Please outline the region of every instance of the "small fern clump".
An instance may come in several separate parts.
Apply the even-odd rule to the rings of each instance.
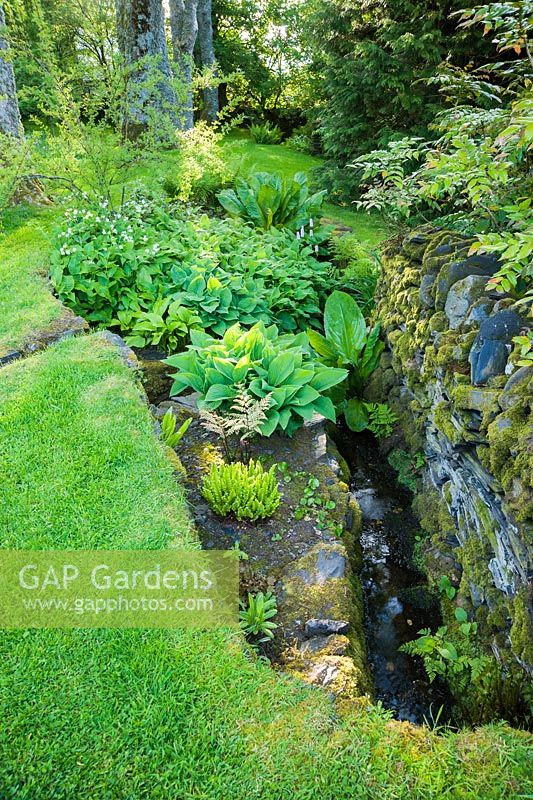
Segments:
[[[277,482],[275,466],[266,472],[260,462],[252,460],[247,465],[240,462],[218,466],[213,465],[209,473],[204,480],[202,492],[214,512],[222,517],[233,512],[239,521],[246,519],[253,521],[271,516],[280,505],[280,495]]]

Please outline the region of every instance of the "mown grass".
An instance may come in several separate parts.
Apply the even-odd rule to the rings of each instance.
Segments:
[[[48,290],[46,279],[51,232],[59,213],[57,209],[32,209],[21,207],[4,215],[2,229],[0,233],[0,353],[23,344],[25,339],[33,333],[44,328],[62,314],[61,306]]]
[[[231,164],[245,174],[257,171],[276,172],[287,178],[292,178],[297,171],[305,172],[312,180],[314,170],[321,166],[323,160],[318,157],[294,151],[287,145],[257,145],[246,135],[241,132],[228,135],[222,146]],[[361,240],[375,246],[387,237],[387,230],[379,217],[357,210],[353,207],[343,207],[327,202],[324,205],[324,215],[333,222],[350,227]]]

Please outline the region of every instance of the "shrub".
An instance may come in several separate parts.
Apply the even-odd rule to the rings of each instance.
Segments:
[[[339,268],[339,282],[356,300],[364,315],[368,316],[373,307],[373,300],[380,271],[380,260],[378,252],[361,242],[355,233],[331,237],[330,244],[334,262]]]
[[[257,144],[263,144],[267,145],[278,144],[281,142],[283,134],[279,126],[270,124],[267,120],[265,123],[259,124],[254,124],[250,126],[250,138]]]
[[[172,396],[191,388],[200,393],[199,408],[228,412],[242,384],[252,396],[262,398],[270,394],[272,402],[266,412],[267,418],[260,430],[262,435],[269,436],[276,430],[285,431],[289,436],[316,412],[335,422],[335,411],[332,401],[323,393],[347,377],[347,370],[323,365],[314,358],[305,333],[280,335],[275,324],[267,328],[261,321],[245,332],[237,324],[226,331],[222,339],[217,340],[200,331],[191,331],[191,343],[186,352],[168,358],[166,364],[178,368],[171,391]]]
[[[240,217],[251,222],[254,226],[268,230],[272,227],[287,227],[294,231],[298,231],[303,226],[308,224],[310,219],[318,218],[326,191],[309,194],[307,175],[301,172],[296,174],[292,180],[284,179],[279,175],[268,173],[258,173],[247,178],[238,178],[235,183],[235,189],[222,191],[218,196],[219,201],[223,207],[231,216]]]
[[[176,172],[168,174],[163,181],[163,188],[171,198],[183,201],[193,201],[205,204],[214,203],[218,191],[232,184],[235,175],[224,157],[220,145],[223,133],[203,121],[199,121],[191,130],[176,132],[179,148],[179,157]]]
[[[248,465],[238,462],[230,464],[212,465],[209,473],[204,480],[202,490],[203,495],[214,512],[220,516],[224,516],[233,513],[239,521],[247,519],[251,521],[272,516],[280,504],[280,494],[278,489],[275,466],[265,472],[260,462],[251,461]]]

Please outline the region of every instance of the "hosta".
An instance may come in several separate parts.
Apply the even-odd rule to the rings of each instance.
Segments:
[[[178,369],[171,392],[175,396],[189,388],[200,393],[199,408],[228,412],[241,384],[253,397],[262,398],[270,394],[271,402],[266,412],[266,420],[261,427],[261,433],[267,437],[277,430],[285,431],[289,436],[316,412],[335,422],[335,408],[330,398],[325,396],[325,392],[346,379],[348,373],[345,369],[323,365],[313,356],[306,333],[278,335],[278,328],[274,325],[267,327],[261,321],[245,332],[237,324],[227,330],[222,339],[215,339],[201,331],[191,331],[191,343],[186,352],[167,358],[167,364]]]

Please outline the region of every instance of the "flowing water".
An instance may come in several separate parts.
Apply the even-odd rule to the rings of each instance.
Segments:
[[[421,628],[429,627],[435,630],[441,622],[437,604],[424,587],[424,577],[411,566],[414,537],[419,527],[411,508],[411,494],[397,483],[395,474],[378,451],[375,441],[369,436],[359,435],[342,450],[349,450],[352,472],[351,490],[361,506],[363,521],[362,539],[363,567],[360,575],[365,603],[365,632],[369,662],[373,675],[376,698],[399,719],[419,723],[437,719],[444,720],[448,703],[444,688],[437,684],[430,684],[420,661],[400,651],[400,645],[415,638]]]

